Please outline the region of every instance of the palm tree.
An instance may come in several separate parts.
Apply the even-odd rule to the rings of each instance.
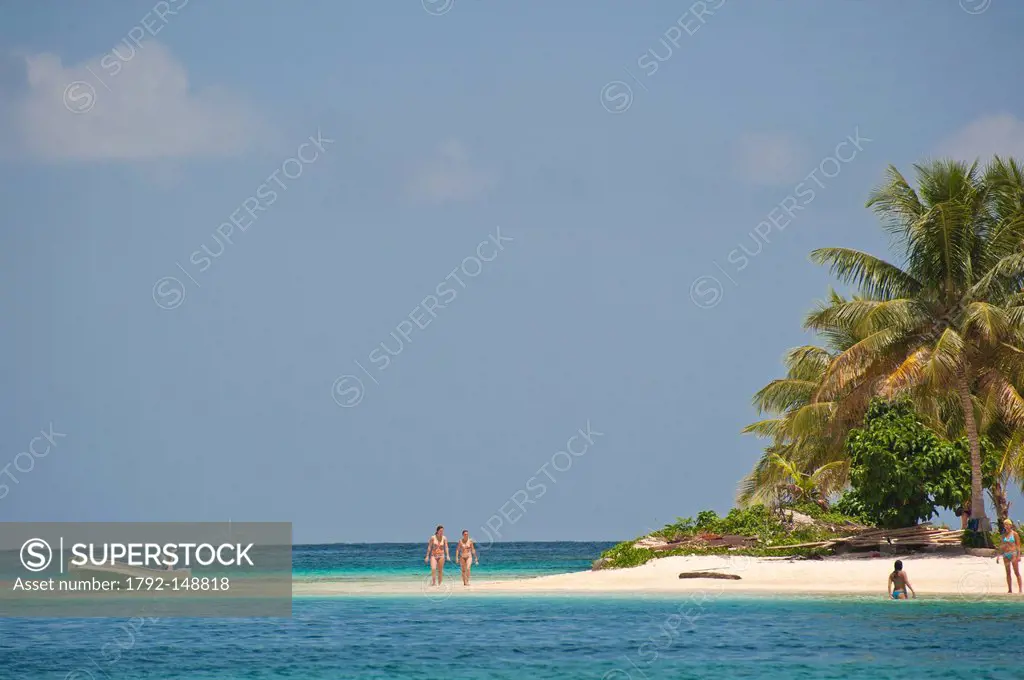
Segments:
[[[778,503],[777,491],[789,476],[784,467],[779,465],[775,455],[795,465],[800,474],[812,475],[818,470],[833,463],[842,463],[831,468],[831,491],[840,491],[846,484],[849,467],[844,444],[850,429],[859,425],[874,391],[870,383],[856,385],[829,400],[818,399],[823,380],[833,359],[862,339],[853,328],[839,322],[832,325],[819,327],[818,332],[828,348],[809,345],[790,349],[784,360],[787,370],[786,377],[772,381],[756,394],[753,401],[760,414],[768,413],[774,416],[748,425],[742,432],[770,439],[770,444],[752,470],[739,484],[736,501],[741,507],[757,503]],[[848,301],[831,290],[828,299],[817,304],[819,311]]]
[[[805,502],[813,502],[824,510],[829,509],[829,497],[845,485],[845,481],[840,482],[848,473],[846,461],[835,461],[821,466],[808,473],[802,472],[796,463],[774,453],[771,457],[771,464],[778,470],[781,480],[776,489],[776,497],[790,504]]]
[[[1000,522],[1009,517],[1010,503],[1006,492],[1014,482],[1024,488],[1024,430],[1011,428],[1001,419],[992,404],[985,404],[980,421],[980,430],[994,445],[999,459],[991,485],[987,490],[995,508],[997,518]]]
[[[1024,299],[1021,289],[1024,273],[1024,174],[1015,162],[996,159],[982,177],[976,166],[945,160],[916,166],[918,186],[915,190],[895,167],[889,166],[885,183],[873,192],[867,205],[880,216],[902,263],[897,265],[861,251],[844,248],[827,248],[813,251],[812,260],[827,265],[842,282],[858,287],[860,296],[811,313],[804,326],[813,330],[852,328],[860,339],[833,358],[813,399],[827,402],[864,386],[886,397],[904,391],[933,404],[936,416],[958,401],[962,425],[970,446],[972,508],[983,532],[991,528],[984,507],[977,413],[980,401],[992,404],[1000,416],[1012,429],[1024,428],[1024,400],[1014,386],[1024,379]]]
[[[831,417],[831,407],[827,404],[823,407],[812,402],[814,394],[819,390],[821,379],[834,355],[827,350],[813,345],[792,349],[785,358],[787,369],[786,377],[772,381],[754,396],[754,403],[760,414],[769,413],[775,417],[760,420],[745,427],[743,432],[772,440],[749,474],[740,482],[737,494],[737,503],[741,506],[763,503],[776,506],[780,500],[778,493],[790,476],[785,465],[779,465],[780,460],[790,463],[799,471],[812,468],[814,461],[828,455],[830,449],[827,432],[827,424]]]
[[[996,472],[996,477],[989,491],[996,513],[997,518],[1000,522],[1009,516],[1010,503],[1007,495],[1007,491],[1012,481],[1022,479],[1022,472],[1024,472],[1024,431],[1018,429],[1012,438],[1006,442],[1006,446],[1002,449],[1000,462]]]

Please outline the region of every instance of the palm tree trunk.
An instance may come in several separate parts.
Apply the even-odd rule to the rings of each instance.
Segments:
[[[964,424],[970,448],[971,468],[971,519],[978,519],[977,530],[981,532],[991,532],[991,525],[986,514],[983,490],[980,446],[976,420],[974,416],[974,407],[965,373],[961,372],[958,381],[957,387],[964,415]]]

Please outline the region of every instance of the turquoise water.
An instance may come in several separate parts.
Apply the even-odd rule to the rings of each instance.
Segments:
[[[973,603],[926,598],[898,603],[880,597],[775,599],[725,597],[714,583],[706,592],[684,597],[531,597],[483,596],[430,599],[421,595],[296,599],[292,619],[191,620],[0,620],[0,678],[15,680],[99,680],[104,679],[195,680],[383,678],[481,679],[485,678],[726,679],[869,678],[879,680],[914,678],[1020,678],[1022,658],[1017,651],[1024,618],[1024,598]],[[372,571],[372,548],[345,546],[329,549],[296,549],[296,570],[309,578],[367,578]],[[491,561],[500,573],[544,571],[564,562],[590,562],[579,544],[527,544]],[[382,559],[376,564],[394,577],[406,567]],[[409,577],[419,578],[423,569],[410,566]]]
[[[1021,678],[1018,652],[1024,607],[1008,603],[959,603],[928,601],[733,600],[554,598],[451,598],[434,603],[422,597],[375,597],[296,602],[292,620],[176,620],[145,622],[130,635],[122,622],[107,620],[60,622],[31,621],[5,622],[0,629],[0,676],[18,680],[128,678],[196,680],[379,678],[603,678],[619,680],[649,678],[873,678]]]
[[[293,550],[293,574],[297,580],[375,581],[392,579],[413,580],[429,577],[429,568],[423,563],[427,545],[425,539],[423,543],[381,544],[361,544],[298,546]],[[607,542],[516,542],[487,544],[482,542],[477,545],[480,564],[473,567],[474,577],[483,580],[500,580],[588,570],[601,552],[615,544]],[[459,579],[458,569],[451,563],[447,563],[444,574]],[[451,556],[455,558],[455,543],[451,542]]]

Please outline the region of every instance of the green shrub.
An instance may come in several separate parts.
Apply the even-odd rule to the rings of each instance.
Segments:
[[[988,533],[984,532],[969,530],[964,530],[962,535],[961,542],[962,545],[969,548],[991,548],[1001,543],[1002,535],[997,531],[993,531]]]
[[[847,524],[871,524],[866,518],[857,513],[841,507],[838,503],[832,506],[829,510],[825,510],[815,503],[811,502],[801,502],[785,508],[785,510],[795,510],[823,523],[840,526]]]
[[[846,491],[833,506],[834,511],[841,514],[841,516],[846,516],[866,524],[874,524],[874,521],[868,516],[869,512],[859,495]]]
[[[668,551],[657,551],[633,547],[639,539],[622,542],[602,553],[601,557],[609,559],[608,568],[620,568],[638,566],[652,559],[677,555],[741,555],[762,556],[819,555],[829,553],[825,548],[780,548],[768,550],[768,546],[780,546],[829,540],[847,534],[840,528],[857,520],[837,512],[826,512],[818,508],[816,513],[823,521],[838,527],[836,532],[825,526],[805,526],[790,532],[783,523],[781,516],[762,505],[756,505],[743,509],[732,509],[724,518],[710,510],[699,512],[695,521],[691,518],[677,518],[676,522],[652,533],[670,542],[674,542],[705,533],[721,535],[738,535],[758,538],[758,546],[737,548],[722,546],[695,545]]]
[[[887,528],[907,527],[931,518],[939,507],[952,509],[970,494],[970,465],[966,440],[951,443],[944,441],[921,421],[909,399],[894,400],[873,399],[867,411],[863,427],[851,430],[846,445],[850,460],[850,489],[836,505],[841,512],[869,519],[872,524]],[[990,486],[997,461],[992,445],[986,439],[982,443],[986,487]]]
[[[695,525],[697,529],[708,531],[713,531],[720,521],[716,512],[712,510],[706,510],[698,513],[697,519]]]
[[[654,551],[647,549],[633,547],[638,539],[623,542],[616,545],[602,553],[600,557],[608,559],[611,561],[607,566],[611,568],[622,568],[639,566],[647,562],[655,556]]]

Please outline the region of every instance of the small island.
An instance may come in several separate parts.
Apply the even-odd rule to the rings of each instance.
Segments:
[[[594,564],[595,571],[635,567],[668,557],[737,557],[800,560],[918,554],[970,557],[994,556],[992,546],[1001,540],[988,515],[986,495],[991,499],[999,528],[1009,516],[1008,487],[1024,483],[1024,319],[1024,217],[1024,166],[1015,160],[996,157],[983,167],[944,159],[915,166],[916,186],[892,165],[867,202],[891,238],[893,251],[888,259],[841,246],[813,250],[811,260],[826,266],[847,291],[829,290],[804,318],[803,329],[814,332],[822,344],[792,348],[784,356],[785,375],[762,388],[752,401],[763,418],[743,430],[767,441],[764,453],[739,485],[735,507],[723,517],[709,510],[607,549]],[[962,526],[950,528],[928,523],[940,509],[954,511]],[[990,560],[998,583],[1004,568]]]

